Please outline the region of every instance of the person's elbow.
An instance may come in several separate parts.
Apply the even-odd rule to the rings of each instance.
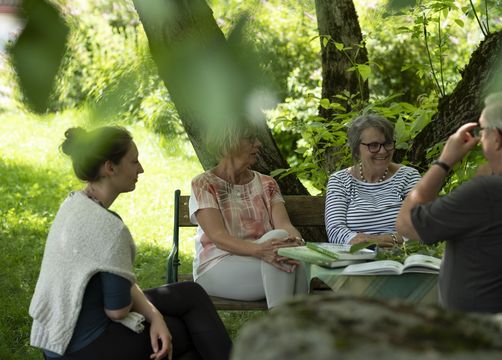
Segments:
[[[396,229],[398,233],[403,235],[404,236],[408,237],[409,227],[409,223],[408,225],[404,218],[406,217],[401,213],[400,213],[396,221]]]
[[[127,306],[119,309],[113,309],[115,310],[107,309],[105,307],[105,312],[108,317],[112,320],[117,321],[124,319],[129,313],[131,309],[132,305],[133,304],[131,304]]]
[[[419,235],[418,235],[411,219],[411,211],[407,211],[402,209],[399,214],[396,221],[396,229],[398,233],[407,238],[415,240],[420,240]]]

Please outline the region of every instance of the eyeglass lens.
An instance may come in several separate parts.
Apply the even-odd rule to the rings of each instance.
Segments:
[[[387,142],[383,143],[373,142],[371,143],[360,143],[363,145],[367,146],[369,151],[373,153],[376,153],[380,151],[381,147],[383,147],[386,151],[390,151],[394,149],[395,145],[395,142]]]

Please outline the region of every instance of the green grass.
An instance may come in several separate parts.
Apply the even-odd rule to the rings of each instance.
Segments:
[[[84,186],[73,175],[70,161],[58,149],[67,128],[85,123],[85,111],[72,111],[52,116],[36,117],[25,114],[2,114],[0,125],[0,291],[0,359],[41,359],[40,351],[29,347],[29,335],[31,324],[28,309],[38,274],[48,229],[61,202],[69,192]],[[164,140],[139,125],[127,126],[132,133],[138,146],[145,173],[141,175],[135,191],[121,196],[112,206],[122,217],[131,230],[138,246],[135,269],[140,285],[144,288],[164,285],[165,263],[172,243],[173,201],[173,191],[180,188],[184,194],[189,193],[190,178],[203,171],[189,143],[184,140]],[[232,337],[236,336],[242,324],[252,317],[260,316],[263,312],[220,312],[222,317]],[[194,229],[183,229],[181,247],[182,273],[190,273],[193,254],[193,242],[188,239],[194,235]]]

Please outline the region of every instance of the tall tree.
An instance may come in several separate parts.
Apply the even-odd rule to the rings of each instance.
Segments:
[[[351,110],[351,102],[340,99],[334,97],[346,91],[351,94],[359,94],[351,100],[368,100],[369,92],[367,78],[369,74],[368,58],[367,51],[364,45],[357,13],[352,0],[316,0],[315,5],[322,52],[322,97],[332,102],[335,100],[345,108],[345,112]],[[322,152],[322,158],[318,161],[328,174],[335,170],[340,159],[336,148],[329,148]],[[319,116],[329,121],[336,112],[330,107],[319,106]],[[325,147],[324,143],[319,146]]]
[[[335,95],[347,91],[353,94],[359,93],[359,97],[364,100],[368,99],[369,93],[367,79],[361,76],[367,68],[368,58],[367,51],[364,45],[357,13],[352,0],[316,0],[315,5],[322,52],[322,98],[326,98],[332,101]],[[331,118],[333,110],[320,107],[319,112],[321,116],[327,119]],[[347,70],[353,68],[352,72]]]
[[[204,137],[210,126],[223,126],[226,118],[237,117],[249,111],[248,107],[263,94],[254,82],[259,75],[257,70],[243,54],[247,54],[238,33],[227,41],[216,23],[211,10],[204,0],[153,0],[147,1],[133,0],[148,39],[151,53],[159,71],[160,76],[168,89],[179,114],[185,130],[203,167],[207,169],[215,165],[217,159],[204,147]],[[269,174],[272,169],[289,167],[287,163],[279,151],[264,118],[260,118],[262,132],[258,136],[263,145],[259,160],[254,167],[258,171]],[[285,194],[304,194],[308,193],[296,176],[291,175],[278,180],[280,186]]]

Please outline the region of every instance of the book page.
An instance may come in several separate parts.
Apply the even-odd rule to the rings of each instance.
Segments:
[[[431,273],[438,273],[440,268],[441,259],[434,257],[426,255],[420,254],[413,254],[405,259],[404,265],[403,272],[408,272]]]
[[[314,264],[325,267],[332,268],[343,267],[348,265],[353,264],[358,262],[358,260],[337,260],[316,251],[310,249],[305,246],[301,246],[297,247],[290,247],[282,248],[278,249],[278,254],[293,259],[302,261],[306,263]]]
[[[401,274],[403,266],[402,264],[396,261],[392,260],[381,260],[375,261],[351,265],[347,266],[341,274],[348,275],[380,275],[393,274],[397,275]]]
[[[351,245],[338,244],[328,243],[321,243],[309,242],[305,245],[311,249],[319,252],[339,260],[371,260],[375,258],[376,252],[372,250],[368,249],[362,249],[357,251],[353,253],[350,253]]]

